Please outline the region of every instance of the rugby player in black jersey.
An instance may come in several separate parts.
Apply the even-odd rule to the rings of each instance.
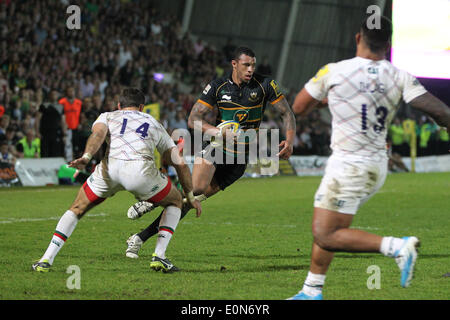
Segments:
[[[204,120],[206,115],[218,108],[218,117],[216,125],[224,121],[233,120],[239,122],[241,130],[245,132],[250,129],[258,131],[268,101],[282,116],[285,138],[279,145],[280,150],[277,156],[282,159],[288,159],[293,151],[293,145],[296,129],[295,117],[286,99],[280,90],[277,83],[272,78],[255,74],[256,64],[256,58],[254,52],[248,47],[238,47],[235,51],[232,61],[232,72],[225,76],[211,81],[205,88],[193,107],[188,120],[188,124],[190,128],[206,133],[219,139],[221,134],[225,137],[231,134],[229,130],[220,131],[217,127]],[[241,141],[237,140],[234,146],[224,145],[221,149],[216,149],[209,143],[204,144],[202,152],[196,156],[192,174],[194,194],[199,201],[204,200],[208,198],[231,185],[244,174],[247,164],[248,148],[245,148],[244,161],[230,161],[230,155],[236,159],[239,155],[238,143],[248,144],[248,141]],[[133,235],[127,241],[126,257],[137,258],[137,253],[144,242],[152,236],[158,233],[159,216],[154,222],[141,232]],[[139,202],[129,209],[128,214],[129,218],[136,218],[153,209],[153,204],[146,202]],[[223,163],[215,163],[216,156],[214,152],[224,152],[226,159]],[[183,208],[181,217],[182,219],[191,208],[187,205]]]

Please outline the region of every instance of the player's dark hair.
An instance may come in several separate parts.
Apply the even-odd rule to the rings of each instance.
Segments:
[[[369,15],[363,22],[361,26],[361,32],[364,40],[367,45],[372,52],[377,53],[385,49],[388,44],[391,40],[392,32],[392,22],[388,18],[384,16],[380,16],[380,21],[379,28],[372,26],[373,21],[374,17]]]
[[[232,59],[237,61],[240,57],[243,53],[244,54],[251,57],[255,57],[255,54],[253,50],[247,47],[241,46],[239,47],[237,47],[233,52],[233,57]]]
[[[119,98],[120,107],[122,108],[131,107],[138,107],[143,104],[145,103],[145,96],[139,89],[133,88],[128,88],[123,90]]]

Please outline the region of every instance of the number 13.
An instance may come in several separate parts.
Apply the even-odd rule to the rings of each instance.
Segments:
[[[374,125],[373,128],[376,133],[381,133],[381,131],[385,129],[385,121],[388,114],[388,110],[385,106],[380,106],[376,108],[377,124]],[[362,118],[362,130],[365,135],[367,131],[367,105],[363,103],[361,112]]]

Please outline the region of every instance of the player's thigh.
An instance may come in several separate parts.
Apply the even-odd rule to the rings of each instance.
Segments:
[[[150,161],[118,161],[111,166],[111,178],[116,181],[126,190],[134,195],[136,199],[141,200],[149,201],[153,203],[157,203],[167,196],[171,188],[171,183],[167,176],[166,176],[158,170],[154,163]]]
[[[220,191],[221,191],[220,184],[219,186],[218,182],[217,182],[215,177],[213,177],[210,184],[209,185],[203,193],[208,198],[214,195]]]
[[[345,214],[355,214],[362,203],[376,192],[385,180],[385,174],[381,168],[380,163],[360,162],[351,161],[331,156],[328,161],[324,176],[314,198],[314,207],[320,208]]]
[[[192,174],[192,182],[195,194],[203,193],[207,190],[210,185],[214,175],[216,169],[213,163],[203,158],[196,157],[194,163]]]
[[[175,186],[169,181],[170,189],[168,193],[162,200],[158,201],[154,201],[155,204],[162,207],[173,206],[180,208],[182,207],[182,198],[181,194]]]
[[[383,162],[382,162],[378,164],[378,172],[375,183],[374,183],[373,187],[369,193],[365,196],[362,197],[359,204],[359,207],[363,205],[365,203],[377,193],[382,187],[383,186],[387,176],[388,170],[388,165]],[[372,177],[373,180],[375,180],[375,177]]]
[[[96,202],[97,204],[107,198],[113,196],[117,192],[124,189],[119,182],[112,177],[111,174],[115,170],[103,160],[96,166],[94,171],[87,179],[83,186],[84,191],[88,199],[92,202]]]
[[[245,172],[246,168],[246,164],[216,164],[216,170],[214,175],[214,179],[220,190],[224,190],[233,184],[243,176]]]

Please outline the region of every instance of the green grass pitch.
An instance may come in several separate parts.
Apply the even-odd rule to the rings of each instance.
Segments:
[[[223,192],[203,203],[203,215],[197,219],[192,211],[180,223],[168,248],[167,257],[183,271],[172,274],[151,271],[149,265],[156,238],[152,238],[142,247],[139,259],[125,258],[126,240],[131,234],[141,230],[159,213],[159,209],[133,222],[126,217],[127,208],[135,201],[127,192],[120,192],[92,210],[83,218],[56,258],[51,272],[42,274],[31,271],[31,264],[41,256],[47,247],[59,218],[71,204],[77,192],[78,187],[61,187],[0,189],[0,299],[118,299],[219,300],[276,300],[289,298],[300,289],[309,269],[310,250],[312,242],[311,225],[313,196],[321,177],[277,177],[258,179],[242,179]],[[361,208],[354,220],[353,226],[381,235],[405,236],[414,235],[420,237],[421,245],[414,281],[409,288],[401,288],[399,271],[394,260],[375,253],[337,253],[328,273],[324,289],[324,299],[380,299],[385,300],[408,299],[433,299],[446,300],[450,298],[450,277],[443,276],[450,272],[450,173],[427,174],[390,174],[380,192]],[[71,274],[66,272],[70,265],[79,266],[81,276],[81,289],[69,289],[66,284]],[[370,266],[378,266],[380,271],[380,288],[370,290],[366,284],[373,273],[366,272]]]

